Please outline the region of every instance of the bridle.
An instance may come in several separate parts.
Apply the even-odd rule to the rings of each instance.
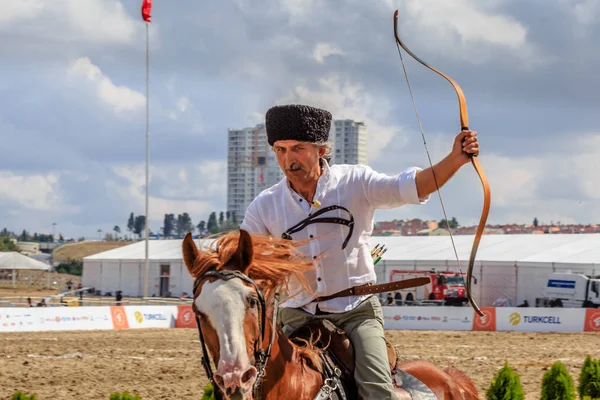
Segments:
[[[275,338],[275,330],[277,319],[277,312],[279,300],[279,292],[275,290],[271,336],[266,351],[262,348],[262,344],[265,339],[266,311],[266,304],[264,295],[254,280],[247,275],[240,271],[228,270],[211,270],[197,277],[194,282],[193,293],[194,299],[198,288],[201,282],[208,278],[212,277],[227,281],[236,278],[252,285],[256,292],[260,309],[258,324],[259,328],[261,334],[255,344],[254,354],[255,360],[254,366],[257,370],[257,377],[252,388],[255,399],[259,399],[260,389],[264,375],[266,365],[271,353],[272,346]],[[195,305],[195,299],[191,306],[194,312],[199,332],[199,337],[202,347],[203,354],[202,359],[202,363],[208,378],[214,389],[215,399],[219,400],[223,398],[220,388],[215,382],[210,359],[202,332],[200,314]]]

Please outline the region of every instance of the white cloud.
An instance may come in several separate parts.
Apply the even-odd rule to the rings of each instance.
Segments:
[[[44,7],[43,0],[22,0],[18,1],[10,0],[0,0],[0,8],[2,11],[0,14],[0,27],[13,22],[19,22],[34,19],[41,13]]]
[[[44,175],[17,175],[9,171],[0,171],[0,199],[17,203],[22,209],[36,211],[47,211],[51,210],[55,211],[60,209],[62,205],[59,190],[59,175],[52,173]]]
[[[538,183],[539,176],[544,172],[545,160],[537,158],[524,157],[519,159],[489,154],[480,161],[490,183],[491,190],[493,187],[493,201],[495,206],[500,207],[510,207],[511,205],[518,204],[522,207],[530,207],[535,205],[538,200],[536,197],[536,190]]]
[[[578,151],[571,156],[564,164],[565,168],[573,177],[579,181],[579,187],[584,194],[594,200],[600,206],[600,177],[597,166],[600,159],[600,134],[590,134],[576,140]],[[596,215],[597,220],[600,220],[600,215]]]
[[[179,98],[177,102],[177,109],[180,113],[184,113],[189,109],[190,105],[190,101],[187,97],[183,96],[184,97]]]
[[[164,214],[188,212],[194,218],[205,218],[210,212],[224,209],[224,204],[214,204],[211,199],[217,198],[224,199],[226,195],[226,161],[211,161],[207,162],[200,162],[196,165],[170,165],[164,164],[151,166],[150,173],[150,185],[151,191],[159,194],[149,197],[150,221],[163,221]],[[116,175],[126,180],[128,184],[124,186],[114,181],[107,181],[108,187],[128,205],[124,208],[138,210],[138,213],[143,213],[145,209],[145,165],[126,165],[112,168]]]
[[[492,209],[502,209],[502,221],[507,222],[529,221],[535,216],[544,221],[560,221],[564,223],[579,221],[600,222],[600,178],[594,166],[600,158],[600,134],[580,135],[565,135],[570,138],[560,153],[550,153],[525,157],[511,157],[487,154],[480,160],[488,178],[492,194]]]
[[[339,47],[333,44],[322,43],[318,43],[314,48],[313,53],[313,57],[318,63],[323,64],[326,57],[333,55],[343,55],[344,53]]]
[[[399,11],[398,21],[400,37],[410,31],[414,40],[407,40],[409,49],[412,43],[418,42],[419,53],[428,52],[478,64],[486,62],[495,57],[501,57],[503,53],[496,50],[501,49],[509,51],[513,56],[521,61],[521,66],[530,68],[549,61],[549,57],[544,55],[527,40],[528,29],[511,16],[494,13],[495,2],[484,3],[474,0],[455,0],[450,2],[443,0],[408,0],[403,9]],[[387,3],[392,7],[392,0]]]
[[[306,18],[310,18],[310,15],[314,12],[316,12],[316,5],[314,0],[281,0],[279,3],[283,11],[287,12],[289,16],[290,22],[293,25],[301,21]]]
[[[141,93],[124,86],[118,86],[113,83],[110,78],[103,74],[99,67],[93,64],[90,59],[86,57],[82,57],[71,63],[68,69],[68,74],[75,77],[82,77],[86,79],[94,85],[98,98],[111,107],[118,113],[130,111],[134,111],[141,108],[145,105],[145,96]]]
[[[420,25],[428,29],[436,30],[441,33],[445,31],[451,34],[458,34],[465,45],[469,42],[486,42],[490,44],[516,49],[523,47],[526,42],[527,29],[511,17],[491,14],[491,11],[481,9],[481,3],[471,0],[455,0],[451,2],[436,0],[410,0],[407,6],[407,11],[418,20]]]
[[[592,22],[597,20],[600,15],[600,3],[596,0],[583,0],[576,3],[573,8],[573,12],[580,23],[585,24],[591,24]]]
[[[368,133],[368,149],[369,161],[377,158],[382,149],[386,147],[392,139],[397,140],[402,140],[399,128],[390,124],[382,122],[388,120],[390,105],[388,99],[376,98],[365,91],[361,84],[350,82],[342,82],[338,75],[334,74],[316,81],[317,89],[312,89],[306,86],[297,86],[290,94],[278,99],[277,104],[294,103],[303,103],[326,109],[333,114],[333,119],[352,119],[366,122]]]
[[[174,120],[178,119],[179,116],[188,112],[190,108],[191,104],[189,98],[182,96],[176,102],[175,106],[175,110],[170,111],[168,115],[170,119]]]
[[[18,27],[28,31],[34,32],[37,37],[52,38],[70,42],[77,41],[104,44],[116,43],[121,44],[129,44],[134,40],[137,28],[136,23],[126,12],[120,1],[116,0],[92,1],[70,0],[54,0],[50,1],[38,0],[0,0],[0,28],[13,28]],[[141,16],[139,26],[141,27]]]
[[[256,112],[252,112],[249,118],[252,121],[254,125],[261,124],[265,122],[265,115],[264,113]]]

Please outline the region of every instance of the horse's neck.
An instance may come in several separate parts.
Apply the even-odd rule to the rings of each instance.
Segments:
[[[312,399],[322,384],[322,377],[319,372],[306,365],[305,360],[301,357],[298,348],[285,335],[279,328],[276,335],[272,348],[270,357],[265,368],[265,376],[262,385],[263,400],[272,400],[285,398],[294,399]]]

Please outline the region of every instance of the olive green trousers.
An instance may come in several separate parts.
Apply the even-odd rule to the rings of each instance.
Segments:
[[[341,313],[329,313],[317,315],[313,315],[299,308],[284,308],[280,309],[279,317],[285,334],[287,335],[307,322],[314,319],[327,319],[339,328],[343,329],[353,345],[355,353],[355,369],[354,376],[358,389],[358,393],[361,399],[388,400],[396,400],[397,398],[394,392],[384,333],[384,322],[382,308],[377,296],[371,296],[353,310]]]

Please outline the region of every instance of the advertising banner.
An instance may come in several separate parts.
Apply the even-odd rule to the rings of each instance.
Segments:
[[[485,307],[480,310],[484,313],[485,317],[481,317],[473,310],[473,325],[472,330],[477,331],[496,331],[496,308],[492,307]]]
[[[586,311],[584,329],[585,332],[600,332],[600,309],[587,309]]]
[[[12,307],[10,308],[0,308],[0,332],[52,331],[69,330],[100,330],[113,329],[113,324],[110,307],[41,307],[23,308]]]
[[[457,331],[472,330],[474,317],[473,310],[469,307],[383,307],[385,330],[455,330]]]
[[[124,306],[128,324],[130,329],[143,328],[168,328],[175,327],[175,323],[177,316],[177,306]]]
[[[385,330],[503,331],[538,332],[600,332],[600,309],[558,308],[517,308],[513,307],[481,308],[487,318],[480,318],[471,307],[410,307],[385,306],[383,309]],[[0,332],[10,332],[125,329],[156,328],[197,328],[196,319],[190,305],[174,306],[49,307],[19,308],[0,308]]]
[[[127,316],[125,310],[123,306],[110,306],[113,324],[113,328],[116,330],[124,329],[128,329],[129,327]]]
[[[544,308],[543,308],[496,308],[496,315],[497,331],[543,332],[583,332],[586,311],[585,309]]]
[[[182,305],[178,306],[176,323],[175,328],[197,328],[197,324],[194,312],[191,305]]]

